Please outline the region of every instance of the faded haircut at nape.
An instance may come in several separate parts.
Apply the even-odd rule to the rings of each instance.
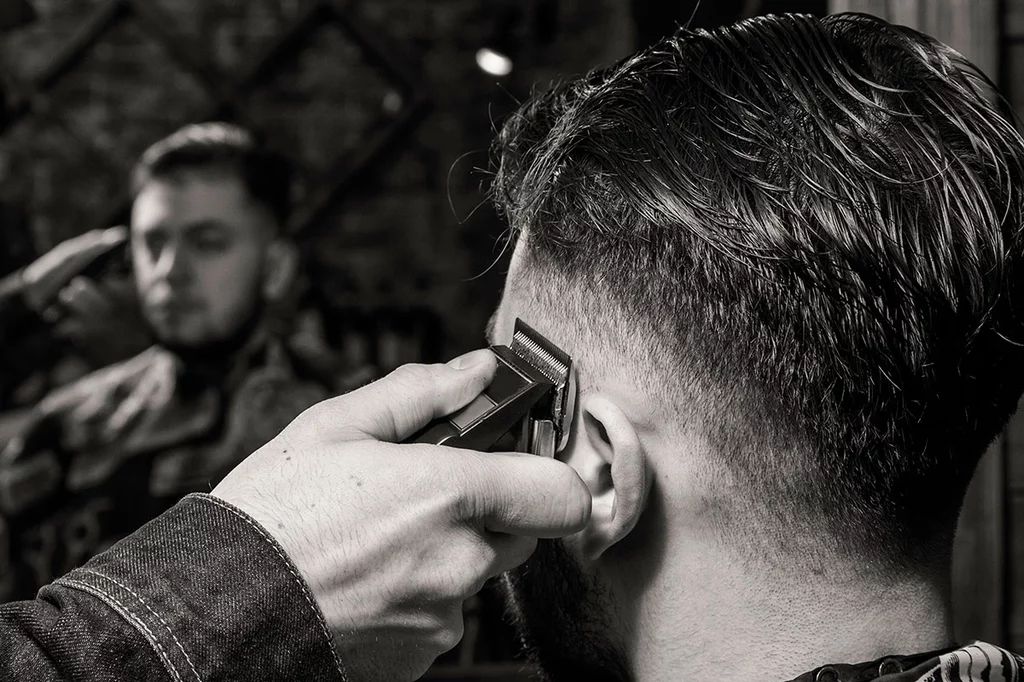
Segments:
[[[712,31],[685,31],[625,61],[534,97],[507,120],[495,143],[494,201],[514,231],[527,235],[524,262],[540,283],[556,272],[597,315],[612,306],[671,348],[671,367],[660,368],[666,389],[678,402],[707,394],[707,432],[758,516],[813,528],[825,544],[895,569],[945,558],[964,491],[979,457],[1011,414],[1024,387],[1021,243],[1024,142],[988,94],[992,84],[958,53],[924,35],[866,15],[764,16]]]

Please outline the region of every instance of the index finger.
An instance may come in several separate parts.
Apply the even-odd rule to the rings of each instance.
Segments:
[[[34,310],[43,310],[66,283],[100,255],[127,240],[127,229],[120,226],[103,230],[95,230],[62,242],[35,260],[24,269],[22,276],[26,286],[23,295]]]
[[[66,260],[68,275],[76,273],[98,257],[126,241],[128,235],[126,226],[116,226],[107,229],[88,232],[70,240],[69,247],[72,247],[72,255]]]
[[[122,225],[104,230],[94,230],[63,242],[42,257],[33,265],[40,270],[39,279],[54,291],[46,293],[46,298],[54,294],[70,280],[100,256],[127,240],[127,230]]]
[[[556,460],[518,453],[474,453],[469,495],[463,509],[464,521],[478,520],[488,531],[540,538],[554,538],[567,536],[583,529],[589,522],[592,509],[592,496],[587,486],[572,467]]]

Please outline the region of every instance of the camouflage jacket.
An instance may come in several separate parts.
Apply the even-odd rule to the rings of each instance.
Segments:
[[[190,491],[207,491],[240,460],[267,442],[303,410],[338,388],[330,382],[301,376],[284,344],[265,342],[261,336],[248,343],[229,368],[190,368],[172,352],[156,345],[131,359],[98,371],[52,393],[35,408],[28,421],[0,452],[0,600],[31,597],[39,587],[77,566],[165,510]]]

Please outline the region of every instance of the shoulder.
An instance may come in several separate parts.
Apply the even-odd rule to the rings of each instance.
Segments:
[[[50,392],[39,404],[38,411],[44,414],[53,415],[72,410],[88,402],[96,404],[116,401],[126,393],[143,377],[156,370],[173,370],[178,361],[171,353],[159,347],[154,346],[131,358],[97,370],[65,386],[60,387]]]
[[[323,383],[298,376],[288,363],[272,362],[266,365],[250,369],[228,396],[228,409],[225,417],[226,435],[228,442],[237,442],[247,453],[259,448],[274,437],[298,415],[316,403],[329,397],[330,393]]]

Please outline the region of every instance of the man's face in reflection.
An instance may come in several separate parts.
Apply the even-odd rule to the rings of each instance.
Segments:
[[[275,228],[270,213],[253,200],[236,173],[204,171],[182,171],[172,177],[151,180],[142,188],[134,202],[132,217],[132,251],[135,275],[145,317],[161,341],[185,347],[198,348],[224,340],[241,328],[254,313],[261,299],[266,253]]]
[[[629,682],[632,678],[626,656],[615,642],[619,640],[612,629],[608,599],[595,576],[585,572],[574,543],[570,538],[565,540],[540,540],[536,552],[525,564],[499,577],[498,586],[505,600],[508,614],[530,661],[540,668],[549,682],[585,680],[589,682]],[[503,299],[489,326],[488,339],[491,344],[509,345],[517,316],[536,326],[546,337],[549,332],[531,312],[527,297],[519,295],[514,283],[522,265],[521,252],[518,248],[513,255]],[[566,450],[574,446],[572,438]]]

